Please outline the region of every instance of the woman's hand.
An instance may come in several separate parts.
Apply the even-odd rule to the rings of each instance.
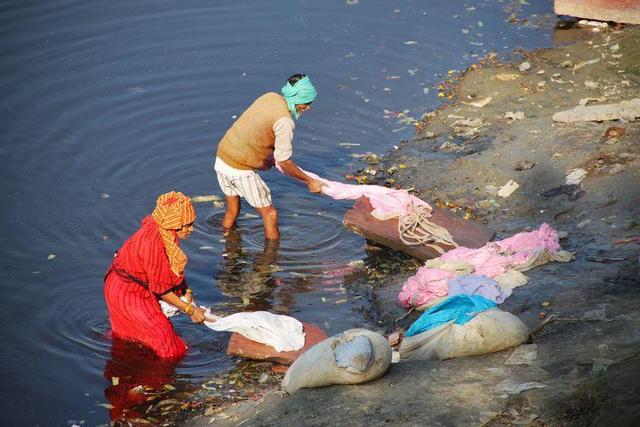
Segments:
[[[205,320],[209,321],[210,319],[207,318],[203,309],[199,307],[195,306],[192,306],[192,311],[190,315],[190,317],[193,323],[201,323],[205,321]]]

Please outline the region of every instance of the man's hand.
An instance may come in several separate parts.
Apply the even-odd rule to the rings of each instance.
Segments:
[[[308,188],[311,193],[322,193],[322,187],[325,185],[320,181],[315,179],[308,183]]]

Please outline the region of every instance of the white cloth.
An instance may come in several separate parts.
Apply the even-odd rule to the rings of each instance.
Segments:
[[[175,316],[180,310],[179,308],[162,300],[159,300],[160,306],[161,309],[164,315],[168,318]],[[186,298],[183,295],[180,299],[184,302],[188,302]]]
[[[305,334],[303,331],[303,324],[299,321],[291,317],[282,315],[278,315],[263,311],[237,313],[224,317],[219,317],[211,314],[210,309],[205,309],[207,317],[215,319],[215,322],[203,322],[206,326],[215,331],[229,331],[239,333],[247,338],[260,343],[272,346],[279,352],[290,351],[296,351],[302,348],[305,343]]]

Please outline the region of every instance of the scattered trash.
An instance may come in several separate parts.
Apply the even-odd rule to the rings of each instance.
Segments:
[[[577,24],[580,26],[583,26],[596,27],[601,29],[605,29],[609,27],[608,23],[606,22],[588,20],[582,19],[583,20],[579,20]]]
[[[595,58],[595,59],[584,61],[581,62],[573,66],[573,70],[574,72],[581,68],[585,66],[594,64],[599,62],[600,60],[600,58]]]
[[[576,184],[569,185],[562,185],[540,193],[540,197],[547,198],[555,197],[559,195],[564,194],[568,195],[571,202],[577,200],[586,194],[586,192],[580,188],[580,186]]]
[[[395,346],[401,343],[402,335],[400,332],[397,331],[392,333],[387,337],[387,340],[390,346]]]
[[[56,255],[54,254],[49,254],[47,258],[47,260],[52,260],[56,258]]]
[[[105,199],[110,198],[110,195],[107,193],[102,193],[101,196],[101,198]]]
[[[503,81],[510,81],[518,79],[520,77],[518,74],[512,73],[501,73],[494,75],[492,78]]]
[[[490,103],[493,98],[491,97],[486,97],[474,102],[464,102],[463,100],[463,104],[469,105],[474,107],[481,108],[485,106]]]
[[[355,146],[359,146],[362,144],[358,143],[353,143],[343,142],[338,144],[340,146],[344,146],[348,147]]]
[[[537,344],[523,344],[522,346],[516,347],[508,358],[505,362],[506,365],[531,365],[536,360],[538,348]]]
[[[523,120],[525,119],[525,115],[524,112],[520,111],[514,112],[509,111],[505,113],[504,117],[505,119],[516,120]]]
[[[519,184],[513,180],[508,181],[504,186],[499,189],[498,193],[497,193],[499,197],[505,198],[509,197],[518,187],[519,189]]]
[[[405,41],[404,44],[407,45],[414,45],[419,43],[416,41],[411,40],[409,41]]]
[[[522,62],[518,67],[518,69],[522,72],[523,72],[527,71],[531,69],[531,64],[528,62]]]
[[[588,89],[596,89],[600,87],[600,84],[597,82],[588,80],[584,82],[585,87]]]
[[[523,171],[528,170],[532,168],[536,165],[536,163],[531,161],[525,160],[519,160],[516,164],[514,168],[517,171]]]
[[[505,379],[498,384],[496,388],[496,392],[510,395],[513,394],[518,394],[526,390],[544,388],[546,387],[546,385],[538,382],[530,382],[520,383],[514,380],[510,379]]]
[[[632,237],[624,239],[615,240],[613,243],[615,245],[622,245],[631,244],[640,243],[640,236],[634,236],[636,237]]]
[[[625,261],[628,259],[624,257],[602,257],[598,256],[596,257],[587,257],[586,260],[591,262],[595,262],[608,264],[614,262],[620,262]]]
[[[602,102],[606,101],[606,98],[604,97],[594,98],[596,97],[586,97],[588,98],[583,98],[579,101],[578,105],[582,106],[586,106],[588,103],[593,102]]]
[[[267,382],[269,378],[269,374],[268,374],[265,372],[263,372],[260,376],[258,380],[259,383],[262,384],[266,383]]]
[[[568,185],[575,185],[580,184],[587,174],[587,171],[583,169],[580,168],[572,170],[565,178],[565,183]]]

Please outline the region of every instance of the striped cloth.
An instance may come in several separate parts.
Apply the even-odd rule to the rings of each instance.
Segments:
[[[220,187],[224,194],[229,197],[238,196],[243,197],[253,208],[262,208],[270,206],[272,202],[270,189],[258,174],[252,170],[242,170],[236,169],[228,165],[221,158],[216,158],[215,169]]]
[[[180,192],[171,191],[158,197],[152,216],[159,226],[159,233],[162,238],[172,271],[179,277],[182,273],[187,263],[188,259],[177,243],[179,237],[186,237],[175,231],[180,230],[185,226],[192,224],[195,220],[196,216],[194,209],[189,198]]]

